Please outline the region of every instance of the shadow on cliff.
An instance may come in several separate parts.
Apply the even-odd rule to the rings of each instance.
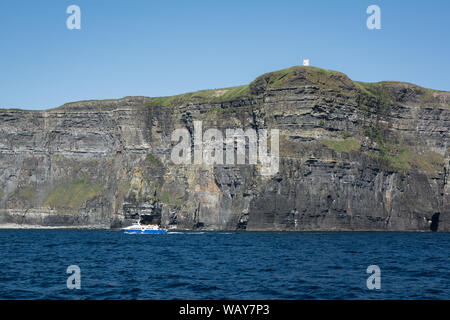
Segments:
[[[430,229],[433,233],[434,232],[438,231],[439,222],[439,218],[440,214],[439,212],[435,213],[434,213],[431,219]]]

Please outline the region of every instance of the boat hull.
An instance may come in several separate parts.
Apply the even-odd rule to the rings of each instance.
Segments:
[[[166,234],[167,232],[167,231],[163,229],[161,230],[135,230],[129,229],[127,230],[121,230],[126,234]]]

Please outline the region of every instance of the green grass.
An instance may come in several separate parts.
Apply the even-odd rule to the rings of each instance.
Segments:
[[[170,195],[167,193],[165,192],[161,194],[160,197],[161,202],[165,204],[171,204],[172,202]]]
[[[370,101],[375,101],[375,106],[371,105],[376,108],[376,112],[377,116],[389,117],[390,113],[390,108],[394,105],[398,105],[398,103],[394,97],[383,87],[385,83],[381,82],[377,83],[371,83],[359,82],[355,81],[354,84],[359,89],[362,94],[360,94],[360,106],[364,109],[369,107],[366,106],[374,103]]]
[[[353,138],[347,138],[345,139],[326,139],[322,140],[322,143],[332,150],[343,152],[360,151],[361,142]]]
[[[152,98],[150,102],[147,103],[147,106],[152,107],[156,106],[163,107],[171,107],[185,105],[191,103],[202,103],[207,102],[216,103],[235,100],[243,98],[250,97],[250,91],[248,85],[243,85],[234,87],[219,89],[208,90],[204,90],[188,93],[173,96]]]
[[[290,68],[268,73],[261,76],[251,83],[255,84],[262,81],[266,82],[268,88],[273,88],[290,87],[299,84],[313,84],[320,87],[339,88],[342,84],[344,87],[350,85],[351,81],[345,74],[335,71],[314,67],[295,66]],[[343,82],[349,82],[346,84]]]
[[[351,137],[352,134],[350,132],[346,131],[342,131],[341,133],[340,131],[341,136],[345,139]]]
[[[60,209],[77,209],[81,207],[86,201],[91,199],[100,194],[103,189],[99,184],[93,184],[89,183],[84,180],[80,180],[61,184],[56,187],[44,202],[44,205],[50,206],[51,208]]]
[[[164,191],[160,194],[159,198],[161,202],[165,204],[170,205],[182,206],[184,202],[183,199],[177,198],[173,198],[175,197],[168,192]]]
[[[428,89],[424,89],[424,94],[420,96],[420,102],[425,103],[430,103],[434,101],[435,99],[433,95],[433,91],[435,90]]]
[[[159,159],[155,156],[153,154],[149,153],[147,156],[147,159],[152,167],[159,167],[163,166],[163,165]]]
[[[35,196],[36,192],[34,188],[28,187],[24,187],[26,188],[19,189],[18,194],[20,198],[25,199],[32,200]]]
[[[19,188],[18,188],[13,192],[8,195],[9,198],[14,198],[27,201],[30,202],[34,200],[36,195],[36,191],[35,188],[29,187],[21,187]]]
[[[350,80],[345,74],[335,71],[309,66],[295,66],[293,67],[267,73],[258,77],[248,85],[244,85],[219,89],[203,90],[181,94],[173,96],[149,98],[151,100],[145,104],[149,107],[175,107],[193,103],[218,103],[248,98],[252,97],[252,93],[260,93],[266,88],[272,88],[293,87],[307,85],[313,85],[320,88],[336,90],[342,95],[348,98],[353,98],[358,95],[363,97],[360,107],[366,109],[368,100],[373,99],[383,106],[396,101],[385,88],[388,86],[403,85],[407,83],[391,81],[387,81],[375,83],[369,83],[354,81]],[[90,100],[67,103],[58,108],[73,107],[87,103],[97,103],[96,108],[100,110],[105,103],[114,102],[119,101],[112,99],[107,99],[103,100]],[[410,84],[406,85],[414,86],[424,94],[418,92],[420,101],[424,103],[431,103],[436,100],[433,96],[433,92],[437,92],[437,90],[423,88]],[[38,110],[5,109],[8,110],[19,111],[29,113],[38,113]],[[261,89],[256,91],[251,90],[255,85]],[[358,92],[355,94],[355,86]]]
[[[439,91],[431,89],[421,87],[416,85],[404,82],[394,81],[383,81],[375,83],[368,83],[364,82],[354,81],[355,86],[363,93],[373,98],[382,103],[389,104],[396,104],[395,97],[390,94],[386,88],[387,87],[404,87],[413,88],[419,102],[424,103],[432,103],[436,100],[433,94],[434,93]]]
[[[347,78],[343,73],[314,67],[302,67],[296,66],[293,67],[265,74],[257,78],[249,85],[243,85],[234,87],[208,90],[203,90],[172,96],[152,98],[146,105],[150,107],[172,107],[190,104],[191,103],[217,103],[247,98],[251,97],[251,86],[261,81],[267,84],[267,88],[278,88],[295,85],[308,83],[317,85],[321,87],[327,87],[336,89],[351,86],[351,80]]]
[[[372,87],[370,86],[374,83],[369,83],[357,81],[354,81],[355,86],[361,91],[367,95],[370,96],[377,98],[376,97],[373,93],[371,89]]]
[[[444,157],[441,155],[434,152],[428,152],[421,154],[418,153],[406,148],[401,148],[396,154],[388,156],[389,163],[392,168],[404,171],[415,169],[419,169],[420,170],[431,174],[442,169],[444,165]]]
[[[243,86],[239,86],[226,89],[227,90],[224,94],[219,97],[216,98],[212,101],[231,101],[240,98],[245,98],[250,96],[250,94],[249,85],[241,85]]]
[[[371,152],[370,155],[378,164],[383,169],[392,169],[403,172],[411,170],[419,170],[431,174],[442,170],[445,160],[443,156],[432,151],[428,151],[419,153],[411,148],[411,146],[405,144],[401,139],[395,138],[386,139],[379,128],[366,128],[366,134],[371,140],[377,144],[378,152]]]

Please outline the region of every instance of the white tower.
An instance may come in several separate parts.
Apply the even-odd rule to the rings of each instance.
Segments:
[[[303,66],[309,66],[310,64],[310,60],[308,59],[303,59]]]

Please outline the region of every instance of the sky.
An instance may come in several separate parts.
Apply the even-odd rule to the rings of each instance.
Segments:
[[[283,1],[247,0],[206,1],[98,0],[0,0],[0,108],[45,109],[56,107],[71,101],[119,98],[126,96],[165,96],[205,89],[212,89],[247,84],[261,74],[301,64],[303,58],[309,58],[313,66],[339,71],[358,81],[373,82],[388,80],[404,81],[435,89],[450,91],[450,0],[407,0],[340,0]],[[368,5],[378,5],[381,10],[381,29],[369,30],[366,25]],[[65,11],[69,5],[79,5],[81,12],[81,29],[68,30],[66,22],[70,15]]]

